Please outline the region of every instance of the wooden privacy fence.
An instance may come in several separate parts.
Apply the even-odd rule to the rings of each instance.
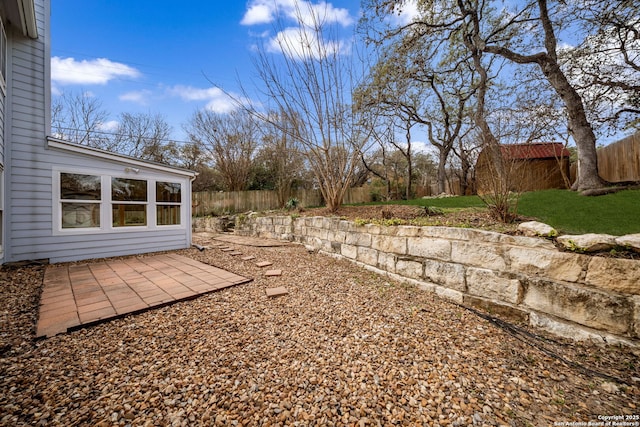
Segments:
[[[636,132],[635,134],[602,148],[597,151],[599,174],[602,178],[610,182],[640,181],[640,132]]]
[[[280,208],[276,191],[260,190],[258,191],[214,192],[193,192],[192,197],[192,216],[218,215],[242,212],[271,210]],[[322,197],[319,190],[294,190],[290,197],[299,200],[298,206],[305,207],[319,206],[323,204]],[[348,189],[342,202],[348,204],[370,202],[370,189],[363,187]]]

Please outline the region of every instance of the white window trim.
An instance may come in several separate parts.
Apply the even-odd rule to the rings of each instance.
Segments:
[[[109,226],[114,231],[124,229],[143,229],[152,228],[151,225],[155,224],[155,220],[152,224],[150,213],[150,206],[155,206],[155,190],[153,193],[150,188],[152,182],[155,189],[155,182],[145,178],[136,176],[136,177],[117,175],[111,175],[109,178],[109,195],[108,200],[109,210],[108,214],[109,220]],[[145,201],[124,201],[112,200],[111,187],[111,182],[113,178],[120,179],[146,181],[147,196]],[[131,225],[113,226],[113,204],[124,205],[145,205],[146,219],[147,224],[139,226]]]
[[[184,179],[171,177],[137,176],[128,176],[85,169],[53,168],[52,175],[52,203],[53,207],[52,218],[52,234],[57,236],[72,235],[109,234],[141,232],[153,232],[173,230],[185,230],[188,212],[185,198],[187,185]],[[60,177],[61,173],[66,173],[101,176],[100,227],[76,228],[62,228],[62,203],[60,189]],[[170,225],[158,225],[156,211],[156,182],[169,182],[181,184],[181,203],[171,202],[176,205],[180,205],[180,224]],[[147,202],[120,202],[111,200],[111,178],[136,179],[147,181]],[[113,203],[136,204],[146,204],[147,225],[141,226],[124,226],[114,227],[112,221],[112,207]],[[168,205],[170,202],[161,202],[160,205]]]

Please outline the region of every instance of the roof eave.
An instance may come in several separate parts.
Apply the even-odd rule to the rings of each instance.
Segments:
[[[17,4],[20,17],[20,23],[23,34],[33,39],[38,39],[38,31],[35,11],[35,7],[34,0],[17,0]]]
[[[110,152],[91,147],[84,146],[67,141],[52,137],[47,137],[47,146],[51,148],[61,149],[70,152],[87,155],[101,159],[120,162],[129,165],[169,173],[182,175],[194,179],[199,173],[186,169],[164,165],[148,161],[141,160],[128,156]]]

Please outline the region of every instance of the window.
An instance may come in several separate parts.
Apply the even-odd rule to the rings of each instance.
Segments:
[[[158,181],[156,184],[156,215],[157,225],[180,225],[181,194],[181,186],[179,183],[163,182]]]
[[[183,196],[186,183],[178,179],[174,182],[136,176],[136,179],[120,177],[107,174],[92,174],[90,169],[78,173],[61,170],[54,170],[53,175],[54,190],[53,195],[55,208],[52,216],[55,235],[74,234],[117,233],[185,227],[183,221],[188,212]]]
[[[112,225],[115,227],[138,226],[143,226],[147,225],[147,181],[142,180],[119,178],[111,178],[112,217]]]
[[[101,187],[101,180],[100,176],[64,173],[60,173],[60,197],[62,216],[62,229],[85,228],[100,227]]]

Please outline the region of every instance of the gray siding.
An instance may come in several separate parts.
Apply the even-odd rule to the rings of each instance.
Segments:
[[[0,90],[0,167],[4,168],[5,160],[5,138],[4,134],[5,122],[5,105],[6,99],[5,92]]]
[[[191,183],[186,175],[149,168],[140,168],[140,178],[166,180],[183,183],[183,203],[188,204],[182,216],[183,228],[155,229],[110,232],[104,231],[89,234],[60,233],[53,223],[54,209],[58,209],[58,202],[53,200],[53,177],[58,169],[73,173],[77,167],[106,175],[123,175],[126,161],[114,161],[90,154],[77,153],[57,148],[48,148],[46,138],[50,128],[49,49],[49,0],[36,0],[36,14],[40,37],[36,40],[26,38],[12,28],[7,27],[8,45],[8,70],[5,124],[6,129],[5,176],[6,197],[4,219],[4,263],[33,259],[48,259],[52,262],[56,262],[124,255],[190,247],[191,241],[190,205]]]

